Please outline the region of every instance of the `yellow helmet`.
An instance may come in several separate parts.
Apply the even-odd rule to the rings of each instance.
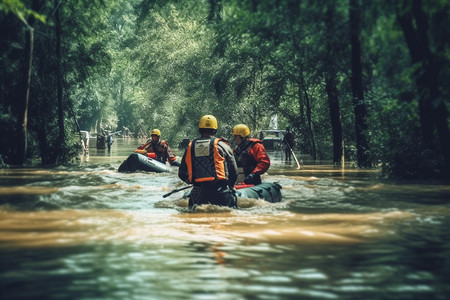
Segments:
[[[154,135],[161,136],[161,133],[159,129],[154,129],[151,131],[151,135]]]
[[[232,135],[238,135],[244,138],[250,135],[250,130],[248,126],[244,124],[239,124],[235,126],[234,126],[232,130]]]
[[[217,120],[214,116],[210,115],[204,115],[200,120],[199,124],[199,128],[213,129],[217,130],[218,126],[218,124]]]

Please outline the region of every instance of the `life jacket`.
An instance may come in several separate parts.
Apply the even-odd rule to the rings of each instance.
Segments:
[[[227,176],[225,168],[225,158],[219,153],[218,143],[224,139],[213,137],[210,139],[195,139],[189,143],[188,147],[187,147],[185,159],[189,177],[189,182],[194,183],[199,183],[221,181],[227,180]]]
[[[161,140],[156,144],[155,144],[151,141],[149,142],[147,147],[144,149],[146,149],[148,153],[155,153],[156,157],[154,158],[162,162],[165,162],[165,149],[167,144],[165,140]]]
[[[262,143],[259,139],[250,138],[234,150],[234,154],[238,169],[239,174],[238,175],[238,182],[242,182],[244,177],[251,173],[255,169],[257,165],[257,161],[249,152],[252,147],[257,143]]]

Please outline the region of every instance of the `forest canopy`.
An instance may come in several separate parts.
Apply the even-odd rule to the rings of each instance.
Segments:
[[[152,0],[0,0],[0,63],[2,71],[0,75],[0,165],[25,165],[38,156],[45,165],[64,164],[80,152],[79,131],[128,130],[136,135],[147,135],[152,128],[160,128],[166,140],[175,144],[185,137],[196,138],[198,121],[203,114],[214,114],[219,120],[219,136],[230,137],[232,127],[239,123],[247,124],[255,137],[258,131],[269,127],[271,118],[277,115],[279,129],[290,127],[296,136],[296,147],[314,160],[328,160],[339,166],[353,160],[361,168],[381,167],[386,175],[404,178],[449,178],[450,166],[449,102],[450,50],[450,2],[442,0],[371,1],[351,0],[332,1],[328,0]]]

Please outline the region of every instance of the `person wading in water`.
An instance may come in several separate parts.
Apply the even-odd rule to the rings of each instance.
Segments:
[[[265,173],[270,167],[270,160],[262,143],[259,139],[249,138],[250,130],[248,126],[244,124],[239,124],[233,127],[232,132],[235,142],[237,146],[234,150],[234,154],[238,167],[239,172],[238,183],[252,184],[256,185],[261,183],[261,175]]]
[[[186,149],[181,161],[178,173],[179,178],[183,181],[189,184],[193,184],[193,188],[190,194],[189,203],[189,207],[195,209],[195,205],[212,204],[237,208],[237,197],[234,187],[238,174],[236,162],[234,158],[232,150],[225,139],[215,137],[218,126],[217,119],[211,115],[205,115],[200,120],[198,128],[201,136],[191,141]]]

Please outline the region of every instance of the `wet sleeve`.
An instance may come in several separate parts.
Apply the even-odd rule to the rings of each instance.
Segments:
[[[269,169],[270,165],[270,160],[263,145],[261,143],[257,143],[249,150],[250,154],[254,157],[257,162],[257,164],[255,168],[252,172],[260,175],[264,173]]]
[[[238,176],[238,170],[236,162],[232,150],[228,144],[219,142],[219,144],[221,147],[223,151],[223,156],[224,156],[228,172],[228,179],[230,187],[234,187],[235,184]]]
[[[178,170],[178,177],[184,182],[190,184],[189,179],[189,175],[188,173],[186,161],[185,162],[186,150],[182,158],[181,163]]]
[[[170,164],[172,164],[176,159],[176,158],[168,143],[166,141],[166,152],[167,158]]]
[[[136,150],[146,150],[150,143],[148,140],[145,144],[139,146]]]

